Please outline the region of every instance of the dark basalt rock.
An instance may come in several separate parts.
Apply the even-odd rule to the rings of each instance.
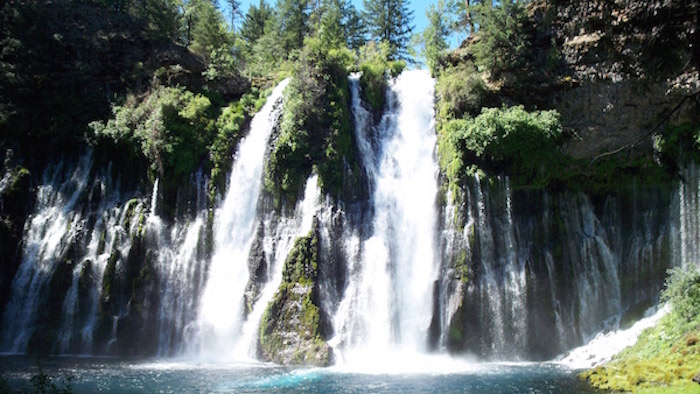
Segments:
[[[250,254],[248,260],[249,274],[249,280],[245,290],[245,310],[246,315],[250,312],[259,298],[261,285],[267,282],[268,278],[268,267],[263,244],[264,230],[264,226],[261,221],[257,227],[256,235],[251,247]]]

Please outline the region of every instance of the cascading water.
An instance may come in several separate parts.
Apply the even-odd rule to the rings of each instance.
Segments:
[[[625,322],[639,318],[645,309],[656,303],[666,269],[671,266],[675,251],[668,247],[676,237],[670,193],[662,189],[609,197],[594,205],[587,195],[566,193],[555,195],[511,190],[507,178],[493,178],[486,182],[475,176],[464,189],[463,204],[457,209],[461,214],[457,219],[447,211],[444,215],[446,232],[443,247],[440,301],[441,343],[452,351],[470,352],[486,358],[505,360],[522,359],[547,359],[587,342],[601,331],[615,329]]]
[[[352,203],[327,201],[322,204],[316,176],[309,178],[304,195],[293,213],[279,214],[267,208],[261,193],[262,170],[271,132],[280,118],[283,83],[275,90],[254,120],[249,134],[240,144],[224,201],[214,213],[214,256],[210,258],[206,250],[209,215],[206,178],[200,171],[190,177],[187,212],[169,220],[158,215],[158,181],[148,201],[147,192],[124,193],[104,169],[94,168],[89,153],[75,163],[61,162],[48,168],[38,186],[35,210],[25,224],[22,254],[4,309],[0,351],[13,353],[44,352],[64,354],[197,355],[207,360],[246,361],[255,358],[260,320],[281,284],[284,261],[298,236],[308,234],[314,214],[319,224],[318,304],[329,321],[336,361],[348,367],[363,365],[372,370],[388,365],[398,369],[425,371],[426,363],[449,369],[435,359],[423,358],[429,351],[463,353],[499,360],[550,359],[594,338],[589,347],[574,352],[564,363],[579,363],[582,357],[607,357],[608,340],[622,334],[627,342],[639,331],[607,332],[629,326],[656,302],[668,267],[698,264],[700,236],[700,171],[691,165],[676,189],[631,189],[629,193],[605,196],[516,190],[505,177],[470,177],[456,203],[450,192],[438,218],[432,81],[426,73],[410,71],[390,83],[386,111],[378,125],[362,103],[357,74],[350,77],[357,151],[366,172],[368,199]],[[8,170],[0,181],[0,195],[7,188],[13,174]]]
[[[214,254],[209,268],[207,282],[201,297],[200,308],[197,323],[197,338],[200,354],[205,356],[222,355],[228,358],[234,353],[245,320],[243,296],[249,276],[247,261],[250,249],[256,233],[255,229],[258,223],[258,202],[261,191],[264,157],[269,137],[281,113],[282,108],[281,103],[283,91],[290,80],[285,80],[276,87],[261,110],[252,121],[249,134],[240,143],[231,174],[225,199],[222,205],[216,212],[214,228]]]
[[[119,181],[115,182],[108,176],[97,175],[91,180],[92,154],[84,154],[75,166],[64,161],[47,169],[37,190],[37,205],[35,211],[25,225],[25,235],[22,261],[13,281],[10,299],[4,313],[1,348],[3,352],[20,353],[28,351],[88,354],[92,352],[93,338],[96,323],[103,276],[112,251],[118,249],[125,253],[130,247],[130,237],[138,223],[128,221],[127,216],[141,213],[144,207],[135,199],[123,205],[124,196],[119,193]],[[55,339],[49,335],[55,329]]]
[[[146,222],[146,236],[152,239],[151,245],[156,255],[158,276],[164,279],[160,281],[160,293],[158,317],[158,355],[163,356],[179,354],[185,351],[187,332],[196,318],[200,290],[203,288],[205,275],[203,271],[206,266],[206,258],[203,248],[207,209],[206,195],[199,192],[194,203],[196,217],[192,220],[176,220],[169,229],[165,227],[163,221],[157,214],[158,188],[158,180],[156,180],[151,201],[151,209]],[[191,187],[198,191],[208,190],[207,180],[203,177],[200,170],[192,178]]]
[[[43,184],[37,189],[37,212],[27,223],[22,262],[12,284],[12,294],[5,312],[2,339],[2,351],[16,353],[26,351],[31,336],[36,328],[38,316],[49,291],[49,282],[59,261],[66,258],[71,244],[79,234],[82,224],[81,215],[74,209],[87,183],[92,162],[91,155],[85,155],[72,173],[64,175],[64,164],[60,164],[53,169],[48,169],[44,175]]]
[[[368,117],[359,99],[359,89],[356,76],[351,77],[353,107],[356,123],[356,138],[371,184],[373,221],[368,239],[347,247],[349,283],[334,319],[336,337],[331,341],[345,362],[366,361],[373,355],[378,356],[397,351],[424,352],[427,347],[427,334],[431,318],[433,280],[436,275],[435,235],[436,229],[435,201],[437,192],[437,168],[434,151],[435,141],[433,107],[433,81],[426,71],[407,71],[391,83],[387,96],[388,110],[376,128],[376,144],[372,144],[368,135]]]
[[[263,314],[282,283],[284,262],[298,237],[308,234],[312,227],[313,218],[319,206],[320,198],[320,192],[317,175],[312,175],[306,183],[304,197],[297,205],[293,217],[287,218],[280,218],[274,213],[267,214],[263,221],[265,229],[274,229],[274,231],[266,231],[263,242],[263,248],[266,259],[266,263],[272,273],[271,278],[264,285],[259,296],[242,327],[240,339],[238,340],[233,355],[240,360],[255,360],[257,356],[256,351],[260,325]]]

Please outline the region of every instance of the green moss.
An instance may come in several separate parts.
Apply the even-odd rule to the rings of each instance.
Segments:
[[[502,109],[485,107],[477,118],[449,119],[440,123],[438,129],[438,143],[441,167],[453,192],[458,193],[459,185],[463,184],[474,163],[496,171],[505,170],[514,177],[514,183],[524,185],[547,185],[553,175],[548,169],[560,162],[562,156],[557,149],[557,145],[562,136],[562,128],[557,111],[542,111],[528,112],[521,106]]]
[[[263,316],[260,327],[260,344],[263,355],[269,360],[281,363],[298,364],[328,365],[331,361],[330,347],[326,344],[322,328],[322,315],[316,299],[316,284],[318,265],[318,238],[315,228],[309,236],[298,238],[285,263],[283,274],[283,281]],[[297,339],[289,340],[290,335]],[[290,356],[284,356],[291,352]]]
[[[461,281],[466,283],[468,280],[469,266],[468,268],[467,254],[466,249],[462,249],[457,256],[454,263],[455,268],[459,277]]]
[[[363,98],[370,106],[375,111],[380,111],[384,108],[386,99],[387,80],[387,76],[396,77],[402,72],[406,65],[403,61],[390,61],[389,58],[390,49],[386,43],[374,44],[376,43],[370,43],[361,48],[360,54],[360,70],[362,74],[359,80]]]
[[[268,95],[271,91],[261,91],[256,88],[252,88],[252,90],[242,96],[239,100],[229,104],[227,107],[223,108],[216,122],[217,133],[213,141],[208,148],[210,155],[211,167],[210,200],[214,200],[216,191],[224,190],[225,184],[225,176],[232,164],[233,152],[241,137],[241,132],[244,128],[265,103]]]
[[[362,75],[360,79],[360,86],[362,90],[362,94],[364,99],[374,111],[379,111],[383,109],[385,105],[385,98],[387,86],[387,82],[385,76],[386,68],[386,64],[363,64],[361,67]]]
[[[317,40],[309,39],[306,44],[295,67],[294,77],[285,91],[284,113],[280,133],[265,169],[265,187],[274,197],[276,207],[286,206],[293,207],[311,170],[316,167],[319,177],[319,185],[324,193],[339,195],[343,187],[344,162],[353,162],[354,149],[352,136],[347,75],[344,58],[334,57],[333,52],[318,46]]]
[[[112,297],[112,293],[116,288],[116,283],[117,279],[116,274],[116,267],[117,263],[121,258],[121,253],[118,249],[114,249],[108,260],[103,276],[102,285],[101,298],[104,302],[109,301]]]
[[[700,275],[696,272],[686,272],[674,270],[669,278],[663,298],[671,302],[673,308],[671,312],[660,320],[656,326],[643,332],[635,345],[624,350],[605,365],[583,373],[581,377],[588,380],[593,387],[603,390],[638,392],[676,392],[690,388],[689,382],[700,369],[700,304]]]

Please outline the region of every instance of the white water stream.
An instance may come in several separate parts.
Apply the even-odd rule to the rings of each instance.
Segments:
[[[349,257],[347,270],[352,273],[345,295],[334,318],[335,338],[331,341],[342,363],[383,363],[388,358],[399,359],[407,353],[416,354],[427,351],[427,332],[432,314],[432,286],[437,274],[435,249],[436,221],[437,167],[434,153],[436,138],[434,129],[433,98],[434,82],[426,71],[407,71],[391,82],[387,94],[388,110],[377,127],[368,130],[369,122],[367,114],[359,99],[358,76],[351,77],[351,82],[357,138],[361,155],[369,176],[373,214],[371,237],[348,245]]]

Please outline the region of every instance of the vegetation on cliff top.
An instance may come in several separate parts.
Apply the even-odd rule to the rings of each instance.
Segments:
[[[324,192],[337,196],[341,191],[344,173],[344,163],[352,163],[353,150],[347,72],[353,55],[345,48],[326,49],[318,38],[308,38],[294,69],[294,77],[285,91],[284,113],[279,135],[266,166],[265,177],[265,188],[274,195],[277,207],[283,204],[293,207],[305,181],[311,173],[312,168],[316,168],[319,175],[319,185]]]
[[[565,4],[534,2],[525,7],[525,2],[512,0],[494,4],[485,2],[458,9],[456,21],[473,34],[462,47],[450,53],[438,52],[435,59],[428,59],[436,79],[436,112],[440,166],[449,188],[458,196],[466,178],[480,168],[488,174],[504,173],[511,176],[514,188],[543,188],[553,190],[578,190],[595,194],[619,192],[641,185],[658,185],[674,180],[685,157],[697,156],[698,146],[692,134],[696,128],[697,118],[686,124],[672,118],[672,111],[642,141],[632,142],[627,148],[643,143],[642,149],[618,149],[593,157],[578,158],[572,156],[569,145],[583,138],[570,125],[570,121],[553,111],[552,93],[570,88],[574,65],[565,63],[563,35],[571,34],[560,25],[569,26],[560,17],[576,7]],[[596,60],[603,68],[610,62],[624,62],[625,57],[611,53],[609,57]],[[611,38],[621,36],[626,30],[617,26],[607,33]],[[433,14],[449,14],[443,18],[451,18],[448,11],[433,9]],[[432,23],[432,33],[440,31],[440,23]],[[665,34],[677,28],[664,24]],[[656,150],[651,150],[652,133],[655,137]],[[658,69],[648,69],[649,75],[658,75]],[[432,46],[440,48],[439,34]],[[580,21],[587,30],[591,21]],[[591,19],[606,17],[604,11],[602,16],[594,15]],[[634,12],[629,17],[642,18]],[[691,39],[684,33],[684,40]]]
[[[695,268],[686,270],[678,268],[671,271],[661,299],[671,304],[671,312],[662,318],[656,327],[645,330],[640,336],[636,344],[624,350],[608,363],[580,375],[589,381],[593,387],[603,390],[634,392],[670,392],[695,392],[698,384],[690,381],[700,370],[700,274]]]

